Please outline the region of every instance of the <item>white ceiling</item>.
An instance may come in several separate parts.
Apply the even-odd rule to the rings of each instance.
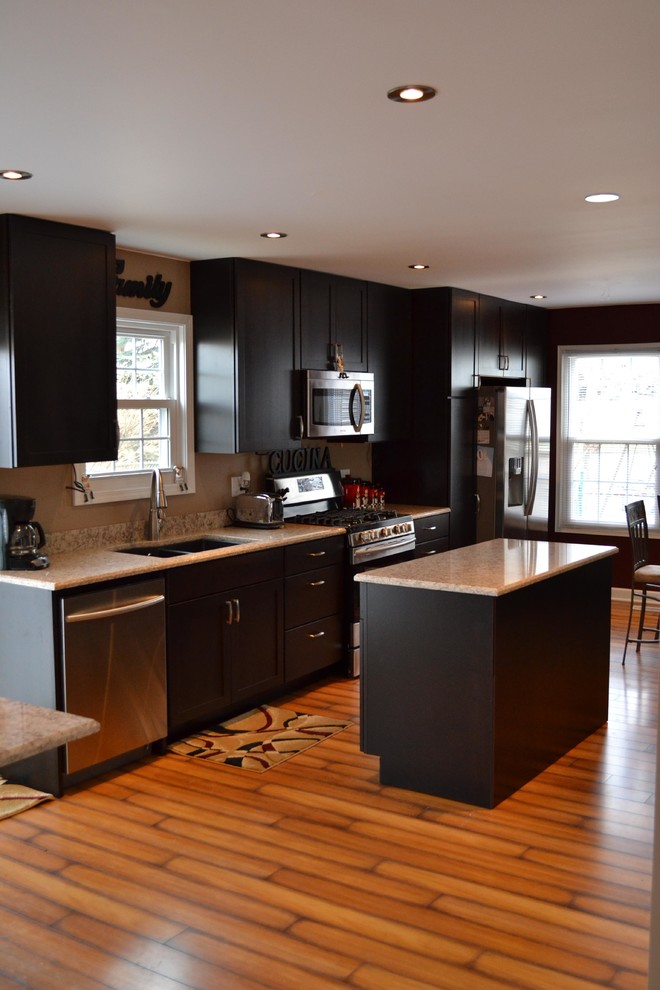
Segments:
[[[123,248],[187,259],[230,256],[259,258],[406,286],[453,285],[521,301],[540,291],[548,308],[660,301],[660,3],[656,0],[19,0],[0,0],[0,165],[34,172],[29,182],[0,182],[0,212],[27,214],[112,229]],[[437,87],[436,99],[412,107],[387,100],[388,89],[412,81]],[[586,193],[618,191],[619,203],[595,206],[583,203]],[[289,233],[274,243],[258,236],[269,228]],[[417,274],[406,266],[420,260],[431,267]]]

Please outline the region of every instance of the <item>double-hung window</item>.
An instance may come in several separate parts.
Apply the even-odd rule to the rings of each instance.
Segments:
[[[167,495],[194,491],[194,456],[192,398],[192,322],[190,317],[174,314],[151,315],[148,311],[117,309],[116,364],[119,432],[118,460],[75,465],[74,503],[117,501],[148,497],[154,468],[161,469]]]
[[[660,491],[659,463],[660,457],[660,345],[651,345],[559,347],[559,359],[557,509],[556,529],[560,531],[627,533],[624,506],[631,501],[644,499],[650,528],[659,526],[657,495]]]

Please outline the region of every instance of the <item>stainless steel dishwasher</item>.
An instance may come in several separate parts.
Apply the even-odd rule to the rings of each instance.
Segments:
[[[165,628],[165,587],[163,578],[145,580],[99,591],[85,591],[62,600],[64,707],[66,711],[95,718],[102,726],[98,734],[68,744],[66,748],[66,774],[73,774],[95,765],[105,763],[165,737],[167,733]]]

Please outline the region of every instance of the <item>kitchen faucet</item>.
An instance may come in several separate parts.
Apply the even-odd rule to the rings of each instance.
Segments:
[[[149,531],[148,538],[151,540],[157,540],[166,521],[167,500],[165,494],[162,475],[159,469],[155,469],[152,476],[151,487],[149,521]]]

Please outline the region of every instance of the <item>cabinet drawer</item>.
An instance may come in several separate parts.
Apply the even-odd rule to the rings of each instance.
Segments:
[[[283,551],[278,549],[239,554],[225,559],[196,563],[168,571],[166,575],[168,604],[199,598],[223,591],[282,577],[283,565]]]
[[[449,532],[449,525],[450,513],[439,513],[434,515],[418,518],[414,520],[416,540],[417,544],[438,540],[448,536]]]
[[[290,545],[284,548],[285,558],[285,574],[289,575],[344,562],[345,538],[341,535]]]
[[[423,541],[416,546],[414,553],[415,560],[425,557],[448,551],[449,547],[449,541],[448,536],[440,539]]]
[[[342,621],[340,616],[335,615],[286,631],[285,636],[285,677],[287,682],[337,663],[342,659],[343,651]]]
[[[338,566],[322,568],[287,577],[285,581],[285,625],[286,629],[308,623],[317,618],[331,615],[342,611],[343,589],[343,569]]]

